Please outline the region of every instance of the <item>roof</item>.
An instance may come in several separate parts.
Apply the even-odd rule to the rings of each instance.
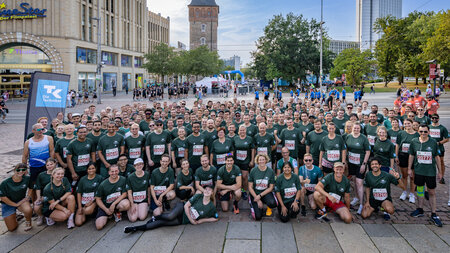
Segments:
[[[216,0],[192,0],[190,4],[187,6],[218,6],[215,1]]]

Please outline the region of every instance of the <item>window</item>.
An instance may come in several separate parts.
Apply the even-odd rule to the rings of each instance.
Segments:
[[[87,61],[86,52],[87,54],[86,49],[82,48],[77,48],[77,62],[80,63],[86,63]]]
[[[125,55],[121,55],[121,66],[127,67],[131,67],[132,61],[132,60],[131,56]]]
[[[134,67],[141,67],[142,65],[142,58],[140,57],[134,57]]]
[[[96,50],[83,48],[77,48],[77,63],[83,63],[96,64],[97,62],[97,54]]]
[[[206,32],[206,24],[202,24],[201,27],[201,32]]]
[[[206,40],[203,36],[201,39],[200,37],[200,44],[202,45],[206,45]]]
[[[86,33],[86,13],[85,8],[86,10],[85,6],[86,7],[85,5],[80,5],[82,6],[81,13],[81,40],[86,40],[86,35],[85,37]]]
[[[110,65],[117,66],[117,54],[109,52],[102,52],[102,62],[106,65]]]
[[[92,23],[93,13],[93,8],[91,7],[89,7],[89,10],[88,15],[89,13],[88,20],[88,39],[91,43],[93,40],[93,27]]]
[[[111,46],[114,46],[114,17],[111,16]]]

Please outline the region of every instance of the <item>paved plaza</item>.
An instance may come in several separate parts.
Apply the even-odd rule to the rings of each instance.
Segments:
[[[20,225],[18,230],[12,233],[7,232],[4,222],[0,220],[0,252],[117,252],[279,252],[450,252],[450,207],[446,205],[449,198],[450,175],[448,166],[445,179],[448,184],[437,186],[437,214],[445,225],[441,228],[435,227],[429,220],[430,211],[429,206],[425,204],[425,217],[411,218],[408,214],[415,209],[415,205],[397,200],[401,190],[394,186],[392,193],[396,210],[390,222],[384,221],[379,213],[366,220],[362,220],[353,209],[356,221],[352,224],[344,224],[333,214],[329,214],[330,222],[315,220],[310,209],[305,217],[299,215],[297,219],[285,224],[280,223],[277,217],[264,217],[261,222],[251,221],[248,203],[240,201],[241,214],[219,212],[220,222],[197,226],[187,225],[161,228],[153,231],[124,234],[122,229],[130,223],[126,220],[116,224],[111,220],[103,231],[96,231],[93,220],[89,221],[83,226],[68,230],[63,223],[51,227],[35,226],[28,232],[23,232],[24,224]],[[7,104],[10,109],[7,124],[0,124],[0,137],[3,141],[0,151],[0,181],[11,175],[12,166],[21,160],[26,109],[26,102],[13,101]],[[108,106],[117,107],[123,104],[133,103],[131,94],[119,93],[117,97],[107,94],[102,95],[103,103],[97,106],[97,113]],[[381,107],[392,107],[395,93],[379,93],[372,95],[366,94],[364,99]],[[442,125],[450,128],[450,95],[443,95],[440,112]],[[89,106],[86,104],[67,109],[66,112],[80,112]],[[203,100],[223,101],[233,99],[210,96]],[[253,95],[237,98],[253,102]],[[191,98],[187,99],[187,106],[191,105],[195,98],[190,94]],[[446,156],[446,164],[450,164],[450,156]],[[446,143],[446,149],[450,150],[450,144]]]

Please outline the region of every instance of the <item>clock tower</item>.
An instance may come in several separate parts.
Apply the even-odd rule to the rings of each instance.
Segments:
[[[190,49],[194,49],[200,46],[205,45],[212,51],[217,51],[217,41],[218,33],[217,35],[218,21],[219,7],[214,0],[192,0],[188,6],[189,10],[190,34]]]

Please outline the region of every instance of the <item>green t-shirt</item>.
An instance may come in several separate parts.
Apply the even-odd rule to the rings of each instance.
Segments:
[[[282,142],[281,143],[283,147],[287,147],[289,151],[291,157],[296,157],[298,156],[298,152],[301,140],[303,139],[303,135],[302,134],[297,128],[292,128],[294,129],[290,130],[286,128],[281,131],[279,138],[280,138]]]
[[[261,171],[258,166],[254,167],[249,174],[248,181],[253,183],[253,188],[255,192],[257,195],[259,194],[268,188],[269,188],[270,185],[275,183],[275,174],[273,170],[267,167],[265,171]]]
[[[141,120],[139,124],[140,132],[141,130],[143,134],[144,132],[144,135],[146,135],[150,132],[149,123],[147,121],[143,120]]]
[[[167,131],[163,130],[159,135],[155,132],[149,133],[146,139],[146,141],[145,146],[149,146],[150,147],[150,151],[151,159],[154,163],[159,163],[163,154],[168,154],[169,150],[168,151],[167,145],[171,143],[170,135]]]
[[[36,180],[34,187],[35,190],[41,190],[41,195],[43,190],[48,183],[50,183],[51,179],[51,173],[49,174],[48,175],[47,171],[40,172]]]
[[[334,173],[330,173],[321,179],[320,181],[324,186],[324,190],[331,195],[337,199],[343,202],[344,200],[345,193],[350,193],[350,183],[347,177],[343,176],[341,182],[337,182],[335,179]]]
[[[49,201],[53,200],[57,200],[61,198],[62,196],[68,192],[71,192],[71,186],[67,178],[63,178],[61,185],[57,186],[51,182],[45,186],[44,190],[43,191],[43,203],[42,212],[44,213],[48,211],[50,205]]]
[[[208,146],[209,150],[211,150],[211,145],[215,139],[216,140],[218,138],[217,136],[217,132],[214,128],[214,130],[210,132],[207,130],[202,131],[201,133],[205,139],[205,145]]]
[[[292,173],[290,178],[286,180],[284,173],[278,176],[276,180],[275,187],[275,192],[279,192],[281,195],[284,204],[287,204],[293,202],[297,193],[301,188],[300,180],[298,175],[294,173]]]
[[[83,172],[87,170],[87,166],[91,160],[91,152],[95,152],[96,148],[93,143],[93,141],[87,138],[86,139],[83,143],[77,139],[72,140],[67,147],[67,155],[72,155],[72,161],[74,168],[75,172]]]
[[[189,186],[194,187],[194,176],[193,172],[191,168],[190,167],[187,175],[185,175],[182,171],[182,170],[179,172],[176,178],[176,185],[177,189],[181,187],[182,186]]]
[[[375,200],[382,201],[387,200],[392,201],[391,196],[390,185],[393,184],[398,185],[398,180],[392,175],[383,171],[380,172],[382,173],[378,176],[374,176],[372,171],[371,171],[366,174],[364,181],[364,186],[370,188],[370,199]]]
[[[255,124],[252,124],[252,123],[248,126],[246,126],[246,135],[252,137],[253,137],[258,133],[258,129]],[[238,127],[237,129],[239,129]]]
[[[314,160],[317,161],[319,160],[320,152],[320,148],[321,142],[324,137],[328,135],[328,133],[327,131],[323,131],[319,133],[316,132],[316,131],[312,131],[307,135],[306,140],[306,145],[309,146],[310,146],[310,151],[309,151],[313,157]]]
[[[377,138],[374,145],[373,150],[374,157],[378,158],[381,162],[381,166],[390,167],[390,159],[396,158],[395,157],[395,146],[388,138],[384,141],[382,141]]]
[[[299,123],[297,128],[298,128],[300,132],[305,133],[305,138],[308,134],[308,133],[314,130],[314,125],[309,122],[305,125],[303,125],[303,122],[301,122]]]
[[[429,136],[438,142],[439,142],[445,139],[449,138],[449,134],[447,128],[440,124],[439,126],[434,126],[430,125],[430,134]],[[445,150],[444,146],[445,145],[439,144],[438,145],[442,156],[444,154]]]
[[[84,205],[92,201],[95,201],[95,193],[100,185],[104,180],[104,178],[100,175],[96,174],[94,178],[90,180],[89,179],[87,175],[82,177],[78,183],[76,191],[77,193],[81,194],[81,201],[82,205]]]
[[[340,135],[335,135],[334,139],[330,139],[328,135],[323,137],[321,142],[320,145],[319,150],[324,152],[323,154],[322,163],[325,167],[329,168],[333,168],[333,164],[336,162],[341,162],[342,160],[342,150],[346,150],[346,146],[344,141]]]
[[[429,125],[432,123],[430,118],[428,116],[424,116],[421,118],[420,118],[417,116],[415,116],[414,121],[418,121],[420,124],[424,124]]]
[[[414,138],[411,143],[409,150],[409,154],[414,156],[414,173],[418,175],[427,176],[431,177],[436,176],[436,164],[435,157],[439,155],[440,151],[436,142],[433,138],[429,138],[425,143],[421,143],[418,138]]]
[[[345,123],[348,121],[344,118],[342,119],[338,119],[337,117],[332,119],[332,122],[335,123],[336,127],[336,128],[339,132],[340,136],[341,135],[345,132]]]
[[[119,175],[124,177],[126,178],[131,175],[131,174],[135,172],[135,169],[133,165],[129,164],[128,163],[123,171],[122,171],[120,167],[119,168]]]
[[[222,183],[227,186],[236,184],[236,178],[240,176],[242,176],[242,174],[238,166],[234,165],[229,173],[227,169],[225,164],[224,166],[220,167],[217,173],[217,180],[222,180]]]
[[[109,179],[105,179],[100,185],[97,190],[95,194],[95,197],[97,197],[101,199],[104,205],[108,208],[110,207],[113,202],[119,198],[122,194],[126,192],[126,178],[121,176],[119,176],[119,178],[117,182],[113,183],[111,183]]]
[[[259,154],[267,154],[270,160],[272,156],[272,146],[276,145],[276,142],[275,137],[271,134],[267,132],[263,137],[259,134],[255,135],[254,140],[254,148],[256,148],[256,155]]]
[[[212,166],[209,166],[209,170],[204,170],[203,167],[198,168],[195,172],[195,181],[198,181],[200,185],[200,186],[204,187],[209,186],[215,187],[215,185],[217,177],[217,171],[216,167]]]
[[[95,148],[95,150],[98,145],[98,143],[100,139],[104,134],[100,131],[100,135],[98,136],[93,135],[91,131],[86,137],[87,138],[93,141],[93,144]]]
[[[200,161],[201,156],[204,154],[204,148],[206,144],[206,142],[205,138],[202,133],[198,136],[195,136],[192,134],[188,136],[187,141],[188,155],[189,163],[193,166],[200,166],[201,162]]]
[[[354,138],[353,135],[350,134],[346,136],[346,140],[345,141],[347,149],[347,162],[354,165],[361,166],[364,161],[365,153],[370,150],[370,146],[368,140],[364,135],[360,134],[358,138]]]
[[[375,140],[377,136],[377,128],[381,125],[377,124],[376,126],[371,126],[370,124],[366,124],[364,129],[364,133],[366,136],[369,142],[370,147],[373,148],[374,144],[375,144]]]
[[[64,163],[67,163],[67,147],[71,141],[75,139],[76,137],[71,138],[73,139],[68,139],[64,138],[60,139],[56,142],[55,151],[55,152],[59,154]]]
[[[8,178],[1,183],[0,186],[0,197],[8,197],[11,201],[16,203],[20,201],[25,198],[28,189],[32,189],[33,187],[31,180],[29,176],[23,176],[21,181],[19,182],[14,182],[12,178],[13,177]]]
[[[248,136],[247,136],[243,139],[242,140],[239,136],[235,136],[232,140],[233,145],[234,149],[234,155],[235,163],[238,165],[242,165],[249,164],[251,159],[252,149],[254,149],[254,141],[252,137]]]
[[[156,196],[158,196],[164,192],[172,183],[173,185],[175,180],[174,177],[174,173],[173,169],[169,168],[168,168],[166,172],[162,173],[160,168],[154,170],[153,171],[150,178],[150,185],[153,185]]]
[[[116,164],[118,160],[120,154],[120,150],[123,145],[124,147],[124,140],[123,136],[119,134],[115,134],[114,136],[108,136],[106,133],[105,135],[101,137],[98,143],[97,150],[97,151],[101,152],[105,159],[109,164]],[[101,166],[104,166],[103,162]]]
[[[415,132],[414,134],[409,134],[405,131],[401,130],[398,135],[397,138],[396,142],[399,147],[399,152],[407,154],[409,154],[409,150],[410,146],[411,143],[414,138],[418,138],[420,136],[419,133]]]
[[[124,139],[125,145],[125,152],[127,153],[128,157],[128,164],[129,164],[133,165],[135,160],[138,158],[143,158],[143,149],[145,145],[145,138],[143,135],[139,135],[135,138],[130,135]]]
[[[133,173],[127,178],[126,185],[126,191],[131,190],[132,192],[132,196],[134,204],[135,203],[147,203],[148,201],[148,189],[150,185],[150,176],[148,172],[144,171],[143,177],[139,177],[135,174],[137,173]]]
[[[203,204],[203,195],[201,194],[195,194],[189,201],[191,204],[190,213],[191,217],[195,220],[197,220],[205,218],[218,218],[218,214],[215,207],[213,202],[211,201],[206,205]],[[187,217],[185,212],[183,212],[183,219],[182,223],[184,224],[188,224],[190,223],[188,217]]]
[[[232,150],[234,150],[233,144],[231,140],[227,138],[226,137],[223,143],[218,139],[214,140],[212,144],[210,146],[210,151],[213,155],[213,164],[216,166],[221,166],[225,164],[226,156],[226,154],[230,152]]]
[[[187,149],[187,139],[182,140],[178,137],[171,142],[171,152],[172,150],[175,154],[175,157],[178,158],[184,158],[185,152],[186,147]],[[180,166],[181,166],[181,164],[177,165]]]
[[[389,128],[388,133],[389,138],[394,145],[396,144],[397,138],[401,130],[396,131],[392,129],[390,129]]]

